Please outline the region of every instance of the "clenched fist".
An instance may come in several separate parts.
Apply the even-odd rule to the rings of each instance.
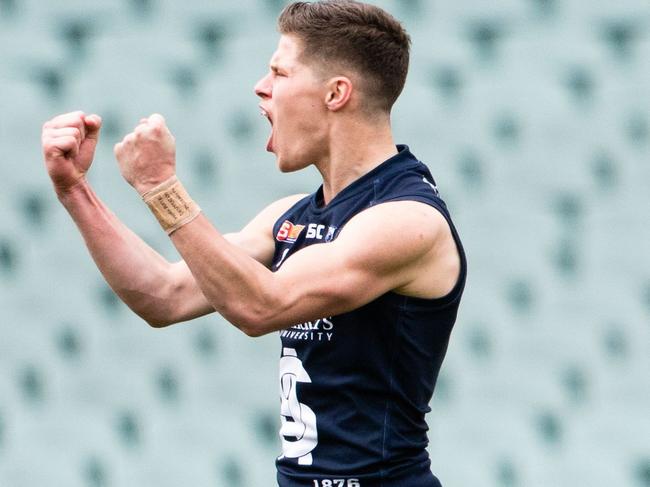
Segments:
[[[44,157],[47,170],[56,190],[57,194],[65,193],[82,181],[92,162],[101,125],[101,118],[97,115],[85,115],[81,110],[57,116],[44,124],[42,131],[42,144]]]
[[[175,139],[167,127],[164,118],[158,114],[154,114],[149,117],[141,119],[139,125],[119,143],[115,145],[114,152],[123,177],[130,184],[142,195],[149,190],[175,175]]]

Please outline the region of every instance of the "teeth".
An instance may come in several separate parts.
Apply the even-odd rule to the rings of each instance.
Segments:
[[[267,111],[260,107],[260,114],[268,120],[271,125],[273,125],[273,122],[270,115]]]

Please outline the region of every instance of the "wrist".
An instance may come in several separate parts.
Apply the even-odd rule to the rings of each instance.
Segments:
[[[133,186],[142,198],[160,188],[173,179],[176,178],[176,174],[172,173],[171,175],[162,179],[144,182],[136,184],[134,182]]]
[[[140,195],[168,235],[195,219],[201,211],[200,207],[193,201],[177,177],[174,175]]]
[[[62,186],[54,184],[54,189],[56,194],[59,201],[63,203],[78,193],[87,190],[89,185],[85,175],[81,175],[73,184]]]

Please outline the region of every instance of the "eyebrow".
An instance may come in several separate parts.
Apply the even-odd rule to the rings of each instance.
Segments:
[[[292,65],[286,64],[274,57],[270,60],[269,64],[269,68],[274,72],[281,71],[288,73],[292,71]]]

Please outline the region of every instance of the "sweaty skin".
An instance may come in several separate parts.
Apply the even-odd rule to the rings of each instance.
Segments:
[[[448,223],[438,211],[423,203],[404,201],[380,204],[353,216],[333,242],[309,246],[289,257],[278,272],[269,270],[274,248],[273,223],[303,195],[294,195],[272,203],[238,233],[222,235],[202,214],[170,235],[183,260],[171,264],[130,231],[98,198],[85,178],[93,159],[101,125],[100,116],[74,112],[54,117],[44,125],[42,141],[46,165],[58,197],[76,223],[97,266],[118,296],[153,327],[165,326],[216,311],[250,336],[258,336],[295,324],[356,309],[389,291],[425,298],[435,298],[447,294],[457,281],[461,262]],[[274,126],[267,148],[275,154],[281,171],[295,171],[314,164],[323,177],[325,204],[337,195],[343,188],[396,153],[388,115],[369,117],[363,109],[363,94],[355,88],[353,72],[322,80],[310,67],[299,60],[300,42],[291,36],[282,36],[268,73],[254,88],[262,101],[260,106]],[[175,141],[162,116],[155,114],[141,120],[135,129],[115,146],[115,156],[124,179],[142,194],[175,174]]]

